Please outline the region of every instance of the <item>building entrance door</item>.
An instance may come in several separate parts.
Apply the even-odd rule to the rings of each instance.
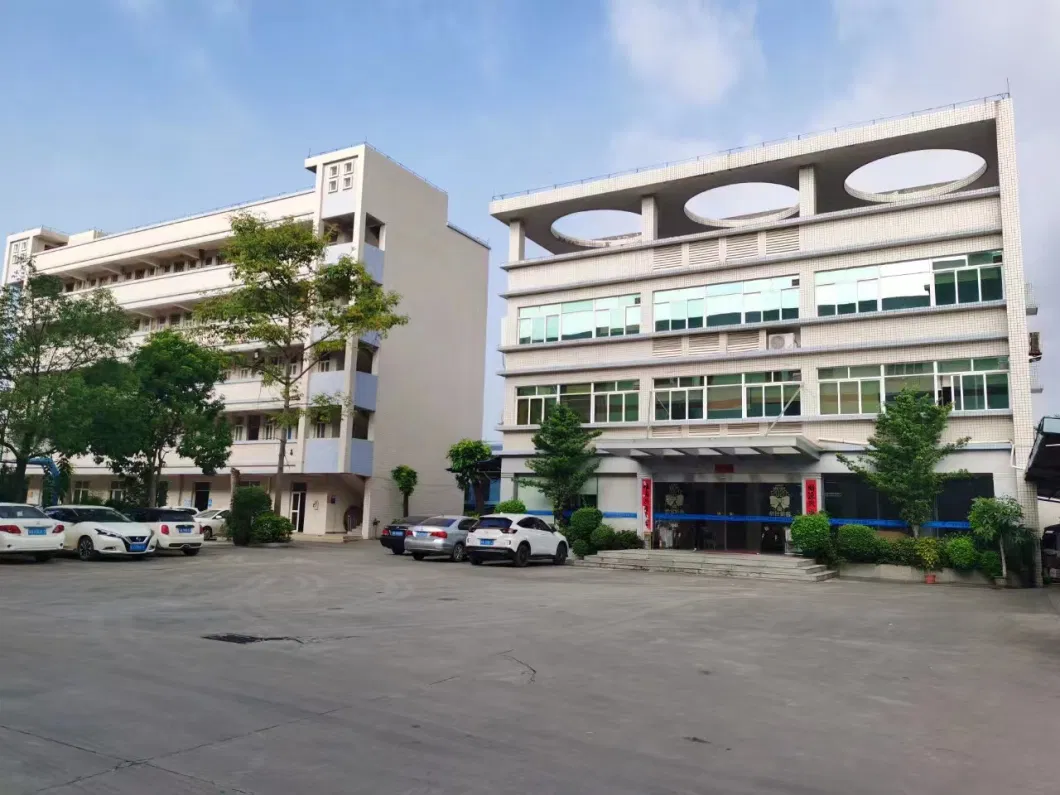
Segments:
[[[296,532],[303,533],[306,504],[307,490],[307,483],[292,483],[290,518]]]
[[[195,482],[193,491],[194,499],[194,507],[200,512],[208,509],[210,502],[210,482]]]

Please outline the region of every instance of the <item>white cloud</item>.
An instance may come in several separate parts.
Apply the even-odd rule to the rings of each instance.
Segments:
[[[609,9],[610,32],[613,46],[645,93],[662,100],[702,107],[717,103],[750,71],[761,66],[762,57],[754,26],[755,8],[752,2],[724,3],[719,0],[612,0]]]

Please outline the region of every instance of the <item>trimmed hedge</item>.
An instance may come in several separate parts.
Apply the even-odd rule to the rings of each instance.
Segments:
[[[590,545],[597,551],[615,549],[616,534],[613,529],[607,525],[602,524],[592,531],[590,538]]]
[[[881,538],[873,529],[865,525],[855,524],[848,524],[838,527],[836,539],[836,545],[839,556],[843,560],[856,563],[874,563],[879,559],[881,548]]]
[[[970,571],[976,568],[980,556],[971,537],[962,535],[950,538],[946,544],[946,557],[953,568],[960,571]]]
[[[494,513],[517,513],[521,514],[527,512],[526,506],[524,502],[518,499],[510,499],[499,502],[494,509]]]
[[[288,542],[294,529],[293,524],[288,518],[270,512],[262,513],[255,517],[252,527],[252,542],[257,543],[273,543]]]
[[[234,545],[245,546],[254,541],[253,532],[254,521],[258,516],[271,510],[272,501],[267,492],[256,486],[238,487],[233,494],[231,510],[226,525],[226,530]]]
[[[792,521],[791,534],[793,544],[800,554],[828,564],[835,562],[836,554],[828,515],[823,513],[797,515]]]

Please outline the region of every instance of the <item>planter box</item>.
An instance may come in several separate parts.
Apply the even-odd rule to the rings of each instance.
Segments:
[[[839,575],[841,579],[865,581],[878,581],[924,583],[924,572],[918,568],[886,564],[870,564],[844,563],[839,566]],[[992,587],[992,581],[980,571],[962,572],[947,568],[934,572],[937,584],[950,584],[983,586]]]

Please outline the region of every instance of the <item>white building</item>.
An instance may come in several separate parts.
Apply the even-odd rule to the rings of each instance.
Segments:
[[[691,548],[776,550],[789,514],[812,508],[882,528],[901,526],[893,510],[845,468],[835,454],[863,450],[880,404],[904,386],[915,386],[954,406],[946,438],[971,437],[968,448],[944,463],[976,475],[952,485],[940,499],[928,530],[960,526],[974,494],[1015,495],[1036,523],[1035,491],[1022,477],[1033,434],[1027,315],[1036,311],[1027,298],[1023,274],[1012,102],[1003,97],[741,149],[687,162],[496,198],[490,213],[510,228],[507,304],[501,347],[504,356],[503,497],[516,493],[535,510],[547,508],[540,494],[515,481],[532,449],[531,437],[544,412],[557,401],[571,405],[600,435],[601,466],[586,492],[614,526],[648,529],[654,513],[657,544]],[[982,166],[958,180],[882,194],[854,189],[847,178],[862,166],[901,152],[959,149],[982,157]],[[689,200],[710,189],[745,182],[775,183],[794,189],[793,206],[739,218],[704,218],[688,208]],[[619,237],[581,239],[553,227],[563,217],[585,210],[621,210],[639,214],[639,231]],[[546,257],[526,258],[526,239],[550,252]]]
[[[394,466],[405,463],[418,471],[420,481],[410,503],[415,511],[459,512],[464,500],[446,466],[447,447],[462,437],[478,438],[481,425],[484,366],[488,246],[449,223],[447,194],[368,145],[308,157],[304,166],[315,175],[312,186],[303,191],[119,233],[92,231],[69,235],[40,227],[8,236],[5,251],[5,280],[20,278],[16,262],[30,256],[39,272],[62,277],[71,293],[106,287],[139,323],[134,342],[161,328],[179,327],[189,321],[196,302],[231,285],[230,270],[222,255],[232,213],[245,210],[270,219],[293,218],[339,230],[326,255],[330,260],[346,254],[360,260],[385,287],[402,295],[400,309],[411,321],[382,340],[368,337],[318,365],[300,387],[306,401],[317,393],[344,393],[354,408],[331,423],[302,422],[288,444],[281,507],[306,534],[338,533],[357,526],[366,538],[401,511],[401,498],[388,475]],[[239,469],[244,480],[273,490],[279,443],[268,417],[281,406],[277,393],[238,368],[219,389],[237,433],[229,464]],[[164,473],[170,504],[226,507],[230,501],[228,469],[207,478],[190,463],[170,455]],[[108,470],[87,459],[75,461],[74,498],[91,493],[105,498],[121,486]],[[39,495],[41,475],[31,478],[31,500]]]

